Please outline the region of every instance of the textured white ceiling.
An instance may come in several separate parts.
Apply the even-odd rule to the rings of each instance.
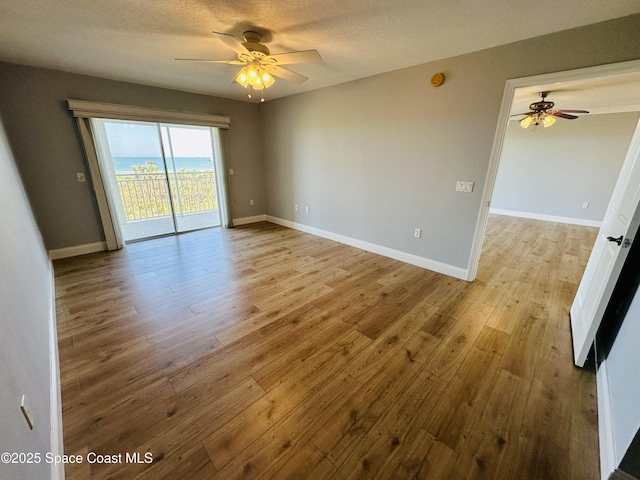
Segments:
[[[289,68],[311,78],[300,86],[279,79],[267,92],[268,99],[281,97],[554,32],[640,12],[639,0],[539,0],[532,2],[505,0],[452,0],[436,2],[432,0],[289,0],[285,2],[258,0],[0,0],[0,60],[156,86],[246,100],[246,90],[231,81],[237,66],[177,62],[173,58],[180,57],[231,60],[235,54],[210,34],[213,30],[239,36],[249,28],[262,32],[272,54],[317,48],[324,60],[321,64],[293,65]]]

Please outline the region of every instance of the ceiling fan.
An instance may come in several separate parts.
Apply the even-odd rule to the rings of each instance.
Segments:
[[[529,107],[532,111],[511,115],[513,117],[515,116],[526,115],[520,122],[521,127],[526,129],[532,124],[536,127],[542,123],[545,128],[550,126],[556,121],[556,117],[571,120],[578,118],[576,113],[585,114],[590,113],[585,110],[553,110],[555,103],[545,99],[551,92],[546,91],[538,93],[543,100],[532,103]]]
[[[321,62],[322,58],[316,49],[271,55],[267,46],[261,42],[263,35],[254,31],[245,31],[243,35],[243,43],[232,35],[216,32],[212,32],[214,36],[220,40],[237,54],[237,60],[219,60],[176,58],[176,60],[237,65],[243,66],[233,79],[245,88],[249,88],[249,98],[251,98],[251,90],[263,90],[271,86],[275,81],[273,77],[278,77],[297,84],[305,82],[308,78],[283,67],[284,65]],[[264,101],[264,93],[261,100]]]

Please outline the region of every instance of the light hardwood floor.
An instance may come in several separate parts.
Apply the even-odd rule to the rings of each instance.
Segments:
[[[595,381],[593,372],[573,367],[568,311],[597,229],[492,215],[476,282],[469,283],[266,222],[228,230],[214,229],[128,245],[124,251],[94,254],[55,262],[65,450],[69,454],[152,454],[153,463],[82,464],[66,466],[67,478],[162,479],[331,479],[374,478],[578,480],[599,479]]]

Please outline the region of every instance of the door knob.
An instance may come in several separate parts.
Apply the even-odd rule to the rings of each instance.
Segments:
[[[612,236],[607,237],[607,240],[613,242],[617,243],[619,247],[621,245],[623,240],[623,236],[621,234],[621,236],[617,238],[611,237]]]

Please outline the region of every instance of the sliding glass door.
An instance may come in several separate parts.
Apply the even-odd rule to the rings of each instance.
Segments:
[[[207,127],[113,120],[93,119],[92,124],[98,158],[108,196],[125,242],[220,225],[216,179],[216,174],[214,166],[212,129]]]
[[[204,127],[183,126],[160,124],[160,130],[167,168],[170,192],[173,202],[173,207],[176,231],[181,232],[221,225],[220,220],[213,155],[211,129]]]

